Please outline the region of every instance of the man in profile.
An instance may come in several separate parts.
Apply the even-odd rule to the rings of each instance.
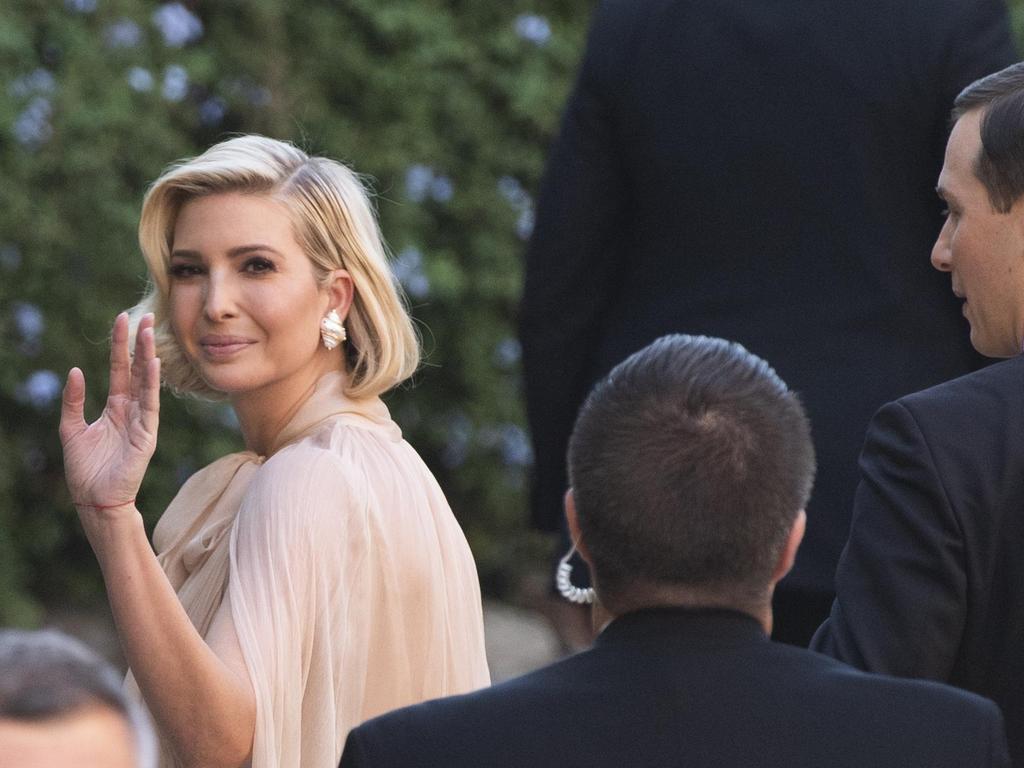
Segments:
[[[721,339],[675,335],[662,337],[615,367],[593,390],[578,416],[569,445],[570,491],[565,495],[569,532],[593,572],[599,635],[593,648],[523,677],[479,692],[402,709],[365,723],[351,732],[341,762],[343,768],[410,766],[549,766],[590,768],[683,765],[695,768],[765,767],[975,768],[1008,765],[1001,716],[991,701],[938,684],[870,676],[808,650],[770,642],[772,589],[792,566],[803,532],[815,465],[809,425],[800,402],[764,361]]]
[[[0,768],[52,768],[56,766],[70,766],[74,768],[155,768],[155,741],[148,719],[139,706],[125,697],[120,677],[110,666],[78,641],[55,631],[29,632],[9,630],[0,632]]]
[[[932,252],[932,266],[951,275],[953,293],[962,300],[973,346],[987,357],[1013,358],[887,404],[871,420],[860,461],[861,478],[855,498],[851,534],[836,575],[837,598],[830,616],[815,636],[812,647],[868,671],[947,682],[990,698],[1003,708],[1013,764],[1024,767],[1024,390],[1024,174],[1024,62],[972,83],[957,97],[938,190],[949,211]]]

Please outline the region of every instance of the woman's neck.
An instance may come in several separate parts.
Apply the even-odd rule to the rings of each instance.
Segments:
[[[270,383],[258,389],[233,395],[231,399],[246,446],[250,450],[262,456],[268,456],[278,448],[277,442],[278,436],[312,394],[322,376],[336,368],[331,360],[325,364],[310,366],[284,379]]]

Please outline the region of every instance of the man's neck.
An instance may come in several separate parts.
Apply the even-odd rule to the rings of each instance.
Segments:
[[[766,634],[770,635],[773,627],[773,616],[771,606],[771,588],[765,595],[747,600],[737,599],[736,595],[726,595],[718,591],[697,589],[673,585],[635,585],[626,593],[614,596],[607,604],[602,600],[600,586],[595,584],[597,596],[592,609],[592,625],[596,635],[618,616],[636,611],[655,608],[672,607],[697,609],[704,608],[715,608],[731,610],[747,614],[756,620],[764,629]]]

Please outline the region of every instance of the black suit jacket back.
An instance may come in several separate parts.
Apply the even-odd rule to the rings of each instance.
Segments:
[[[813,652],[770,642],[753,618],[732,612],[665,609],[635,613],[617,619],[600,635],[593,649],[516,680],[464,696],[443,699],[394,712],[363,724],[349,735],[341,768],[396,768],[400,766],[602,768],[685,766],[689,768],[843,768],[980,768],[1009,765],[1000,715],[992,702],[944,686],[867,675]]]
[[[935,190],[953,98],[963,86],[1016,60],[1002,0],[607,0],[596,11],[581,72],[549,161],[528,256],[521,317],[528,411],[536,451],[535,523],[554,529],[561,517],[566,444],[578,408],[593,381],[627,356],[665,333],[708,334],[738,341],[769,361],[803,398],[814,426],[820,471],[809,511],[808,534],[789,584],[827,592],[847,531],[861,437],[871,415],[882,402],[969,371],[973,358],[948,279],[930,268],[929,252],[942,220]]]

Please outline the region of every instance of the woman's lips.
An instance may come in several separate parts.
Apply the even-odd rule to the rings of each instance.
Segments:
[[[240,337],[224,337],[203,337],[200,341],[200,347],[203,353],[207,358],[214,359],[223,359],[231,357],[256,342]]]

